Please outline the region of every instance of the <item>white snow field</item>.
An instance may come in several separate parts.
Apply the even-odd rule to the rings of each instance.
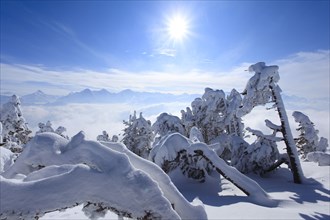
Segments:
[[[128,158],[125,154],[117,152],[95,141],[86,141],[83,132],[78,133],[70,141],[56,134],[47,132],[37,135],[27,144],[26,148],[14,164],[0,175],[1,185],[1,198],[0,215],[1,219],[33,218],[35,216],[41,216],[45,213],[79,205],[83,203],[87,206],[86,212],[88,216],[101,215],[97,210],[111,210],[122,216],[134,218],[186,219],[206,219],[206,214],[201,205],[193,206],[175,188],[166,174],[152,162],[139,163],[136,169],[131,161],[144,160],[137,157]],[[6,153],[4,161],[8,161]],[[148,172],[143,171],[146,166]]]
[[[291,172],[284,166],[263,177],[252,175],[244,178],[249,181],[249,177],[257,182],[264,190],[271,201],[271,205],[254,197],[247,196],[230,182],[219,175],[209,176],[204,183],[189,180],[180,173],[172,172],[171,179],[156,165],[133,154],[122,144],[106,142],[101,143],[85,140],[84,132],[80,132],[69,141],[53,133],[38,134],[27,146],[15,163],[11,166],[13,155],[1,147],[1,168],[5,171],[0,174],[1,184],[1,219],[33,218],[36,214],[43,219],[85,219],[98,217],[102,219],[118,219],[118,214],[122,217],[138,218],[145,217],[168,219],[296,219],[330,219],[330,166],[319,166],[314,162],[302,161],[302,166],[306,179],[302,185],[293,183]],[[202,148],[195,143],[192,148]],[[177,185],[179,192],[173,184],[172,180]],[[205,155],[213,157],[210,152]],[[104,211],[111,210],[117,213],[109,212]]]

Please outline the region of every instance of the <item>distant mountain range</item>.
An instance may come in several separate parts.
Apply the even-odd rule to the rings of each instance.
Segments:
[[[197,97],[202,96],[198,94],[182,94],[178,95],[161,93],[151,92],[138,92],[127,89],[117,93],[112,93],[104,89],[96,90],[85,89],[79,92],[72,92],[65,96],[61,96],[49,95],[39,90],[31,94],[25,95],[20,97],[21,103],[25,105],[63,105],[71,103],[143,103],[150,104],[154,103],[179,102],[189,102],[193,101]],[[1,95],[1,105],[9,101],[11,96],[7,96]]]
[[[138,92],[127,89],[117,93],[111,93],[105,89],[97,90],[85,89],[79,92],[72,92],[64,96],[49,95],[39,90],[31,94],[20,97],[22,105],[64,105],[72,103],[130,103],[134,104],[138,103],[143,104],[151,104],[175,102],[184,102],[191,103],[195,98],[203,96],[200,94],[182,94],[178,95],[153,92]],[[307,108],[316,109],[322,109],[329,108],[329,99],[325,98],[313,99],[309,99],[301,97],[282,94],[282,97],[288,109],[303,109]],[[1,105],[9,101],[12,96],[0,95],[0,102]]]

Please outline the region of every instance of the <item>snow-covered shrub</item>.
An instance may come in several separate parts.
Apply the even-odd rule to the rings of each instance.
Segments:
[[[314,123],[310,120],[308,116],[307,116],[301,112],[297,111],[294,111],[292,115],[297,123],[299,123],[299,127],[297,129],[300,133],[298,138],[294,138],[300,153],[302,154],[304,158],[306,157],[308,153],[316,151],[325,152],[327,147],[328,147],[327,139],[323,137],[319,140],[318,133],[319,131],[314,128]]]
[[[119,139],[117,135],[113,135],[111,139],[110,140],[109,134],[105,131],[103,131],[102,134],[97,136],[97,141],[110,142],[118,142]]]
[[[269,170],[279,158],[279,153],[277,147],[276,141],[280,140],[272,135],[264,135],[261,131],[255,130],[248,128],[245,129],[250,132],[258,138],[250,145],[242,140],[239,140],[239,137],[236,137],[234,142],[232,146],[232,154],[231,165],[232,165],[242,172],[245,173],[253,172],[258,174],[262,174]]]
[[[113,135],[111,139],[111,142],[118,142],[119,141],[119,137],[117,135]]]
[[[154,135],[152,130],[151,123],[148,119],[148,121],[143,117],[141,112],[139,118],[136,117],[136,112],[134,112],[134,116],[130,115],[129,120],[123,122],[126,127],[124,130],[123,140],[122,141],[127,147],[130,150],[136,154],[144,158],[148,158],[149,153],[151,149],[151,142],[153,141]]]
[[[9,102],[4,104],[1,109],[0,116],[0,121],[2,125],[2,140],[6,148],[13,150],[11,151],[20,152],[22,149],[22,145],[26,144],[30,139],[30,135],[31,131],[28,127],[24,117],[23,117],[20,105],[20,101],[19,96],[13,95],[9,101]]]
[[[50,121],[47,121],[45,125],[44,123],[39,123],[38,125],[39,129],[36,133],[36,134],[45,133],[43,132],[48,132],[55,133],[67,139],[69,139],[69,137],[65,134],[66,130],[66,128],[62,126],[60,126],[55,130],[53,129],[52,124]]]
[[[97,141],[101,141],[108,142],[110,141],[109,135],[106,131],[102,131],[102,134],[97,136]]]

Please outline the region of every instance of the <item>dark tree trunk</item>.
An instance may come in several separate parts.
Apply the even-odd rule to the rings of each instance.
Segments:
[[[274,85],[276,84],[272,82],[270,84],[270,89],[271,89],[274,101],[276,104],[277,110],[280,118],[282,130],[281,131],[283,135],[284,141],[286,145],[286,149],[288,156],[290,164],[290,166],[293,176],[294,183],[298,184],[302,183],[303,175],[297,151],[296,145],[293,138],[289,124],[288,119],[282,98],[280,94],[281,89],[280,89],[278,85]]]

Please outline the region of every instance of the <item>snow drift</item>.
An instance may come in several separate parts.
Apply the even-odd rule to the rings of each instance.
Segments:
[[[94,212],[103,212],[107,210],[113,211],[119,215],[133,218],[170,219],[190,218],[201,219],[207,218],[204,208],[191,206],[178,192],[173,185],[155,165],[148,163],[150,176],[140,168],[147,167],[142,165],[136,168],[125,154],[112,150],[98,142],[85,140],[84,132],[80,132],[69,141],[53,133],[44,133],[36,135],[28,144],[13,166],[0,175],[1,202],[0,213],[0,218],[16,219],[20,217],[31,218],[53,211],[75,206],[84,203],[86,207],[94,203]],[[135,157],[135,164],[146,164],[141,158]],[[159,185],[169,185],[164,193]],[[168,181],[160,184],[156,182],[163,180]],[[171,201],[175,202],[174,210]],[[118,144],[117,148],[125,148]],[[162,178],[154,178],[158,175]]]

